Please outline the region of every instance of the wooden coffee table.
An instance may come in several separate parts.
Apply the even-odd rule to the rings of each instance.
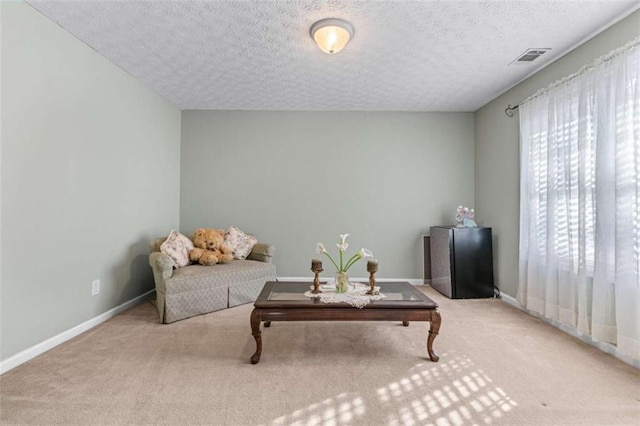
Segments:
[[[287,282],[269,281],[264,286],[254,305],[250,320],[252,332],[256,342],[256,351],[251,358],[251,364],[259,363],[262,350],[262,341],[260,323],[264,322],[266,327],[270,326],[271,321],[400,321],[407,327],[410,321],[429,321],[430,326],[427,342],[427,351],[431,361],[436,362],[440,359],[433,350],[433,342],[439,331],[441,319],[437,303],[406,282],[386,282],[378,283],[381,291],[387,298],[369,303],[366,307],[359,309],[344,303],[327,304],[318,299],[305,297],[304,293],[310,289],[310,282]]]

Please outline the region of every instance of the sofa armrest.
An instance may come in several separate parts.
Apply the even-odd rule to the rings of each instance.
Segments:
[[[166,237],[162,237],[164,238],[157,238],[150,241],[149,245],[150,253],[155,252],[160,252],[160,248],[162,244],[166,239]]]
[[[251,253],[247,256],[247,260],[252,260],[259,261],[267,263],[272,263],[272,258],[275,253],[275,246],[267,243],[262,243],[258,242],[253,246]]]
[[[152,252],[149,257],[149,262],[154,272],[154,277],[156,273],[163,279],[167,279],[171,277],[173,273],[175,262],[172,258],[165,254],[160,252]]]

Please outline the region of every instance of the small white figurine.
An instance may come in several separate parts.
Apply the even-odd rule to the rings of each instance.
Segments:
[[[467,207],[459,206],[456,211],[456,217],[455,215],[456,223],[456,227],[477,227],[477,223],[473,220],[474,218],[474,209],[470,209]]]

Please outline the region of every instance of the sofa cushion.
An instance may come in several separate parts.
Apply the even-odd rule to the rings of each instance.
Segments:
[[[172,230],[170,234],[160,247],[160,251],[175,260],[176,268],[181,268],[190,264],[189,255],[189,251],[194,248],[193,242],[187,237],[175,230]]]
[[[201,289],[216,287],[221,287],[226,288],[239,282],[258,280],[267,281],[263,278],[275,273],[275,265],[258,261],[246,260],[235,260],[227,264],[219,264],[211,266],[205,266],[197,264],[175,270],[173,276],[165,280],[165,286],[159,290],[168,295],[195,291]]]
[[[244,260],[249,254],[254,246],[257,242],[257,238],[251,235],[245,233],[236,226],[232,226],[227,229],[224,238],[224,244],[231,248],[233,252],[234,259]]]
[[[272,258],[275,254],[275,247],[272,245],[258,242],[252,249],[246,259],[250,260],[254,260],[258,261],[272,263]]]

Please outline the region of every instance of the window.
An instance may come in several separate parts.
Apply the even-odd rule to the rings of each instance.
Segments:
[[[623,355],[640,361],[640,164],[640,38],[594,64],[538,93],[520,106],[521,160],[520,263],[519,301],[527,308],[576,328],[578,332],[590,335],[595,339],[617,345]]]

